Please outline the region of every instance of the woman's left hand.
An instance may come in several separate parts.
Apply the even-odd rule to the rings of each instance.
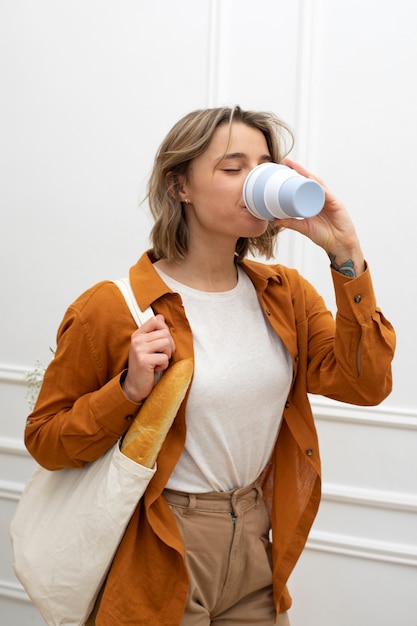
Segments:
[[[324,249],[328,255],[334,267],[341,267],[349,261],[353,263],[356,276],[364,271],[365,265],[363,254],[360,245],[353,223],[344,205],[332,194],[321,180],[299,164],[287,158],[283,163],[305,177],[313,179],[321,184],[325,192],[325,203],[321,212],[314,217],[305,219],[288,218],[275,220],[274,224],[299,232]]]

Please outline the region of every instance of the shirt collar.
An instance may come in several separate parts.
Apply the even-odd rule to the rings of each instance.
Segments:
[[[152,306],[154,302],[164,295],[173,292],[165,283],[152,265],[156,260],[152,250],[149,250],[143,254],[135,265],[129,271],[130,281],[138,303],[141,310],[145,310],[148,306]],[[271,265],[246,259],[239,264],[249,277],[253,283],[257,292],[261,293],[265,291],[270,281],[276,282],[278,285],[282,285],[282,279],[278,265]]]
[[[138,261],[130,270],[129,274],[131,285],[140,308],[144,310],[162,296],[168,293],[173,293],[161,278],[153,266],[153,264],[156,260],[152,250],[149,250],[142,255]]]
[[[262,263],[256,261],[245,259],[240,264],[242,268],[247,274],[253,283],[258,293],[264,292],[266,289],[270,281],[275,282],[279,285],[283,285],[282,277],[280,271],[280,266],[275,264],[273,265]]]

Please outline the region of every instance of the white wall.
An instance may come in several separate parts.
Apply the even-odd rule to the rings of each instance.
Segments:
[[[416,128],[417,5],[411,0],[338,0],[257,0],[187,0],[146,2],[142,0],[0,0],[0,214],[1,321],[0,328],[0,621],[3,626],[42,624],[13,575],[7,527],[20,493],[33,465],[23,450],[22,435],[27,410],[25,376],[38,358],[47,364],[58,324],[67,305],[83,290],[100,279],[121,277],[148,245],[149,220],[145,205],[140,205],[155,150],[172,123],[192,108],[240,103],[245,108],[272,109],[294,126],[297,135],[294,156],[320,175],[351,209],[370,265],[380,305],[398,331],[398,347],[394,366],[395,384],[393,394],[378,408],[357,408],[312,398],[321,440],[324,476],[323,504],[306,549],[291,580],[293,626],[416,625],[417,615],[417,407],[414,358],[417,346],[417,327],[414,321],[417,298],[414,284]],[[334,306],[326,256],[298,236],[284,232],[278,259],[299,267]]]

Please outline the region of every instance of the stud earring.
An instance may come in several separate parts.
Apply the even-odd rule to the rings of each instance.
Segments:
[[[185,198],[184,202],[186,203],[184,204],[189,204],[190,202],[191,201],[187,198]]]

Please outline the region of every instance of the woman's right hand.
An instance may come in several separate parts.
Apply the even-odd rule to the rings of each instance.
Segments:
[[[127,398],[135,402],[141,402],[148,396],[154,385],[156,374],[167,369],[172,355],[175,350],[175,344],[168,327],[163,316],[159,314],[143,323],[132,335],[129,354],[128,371],[122,383],[122,388]]]

